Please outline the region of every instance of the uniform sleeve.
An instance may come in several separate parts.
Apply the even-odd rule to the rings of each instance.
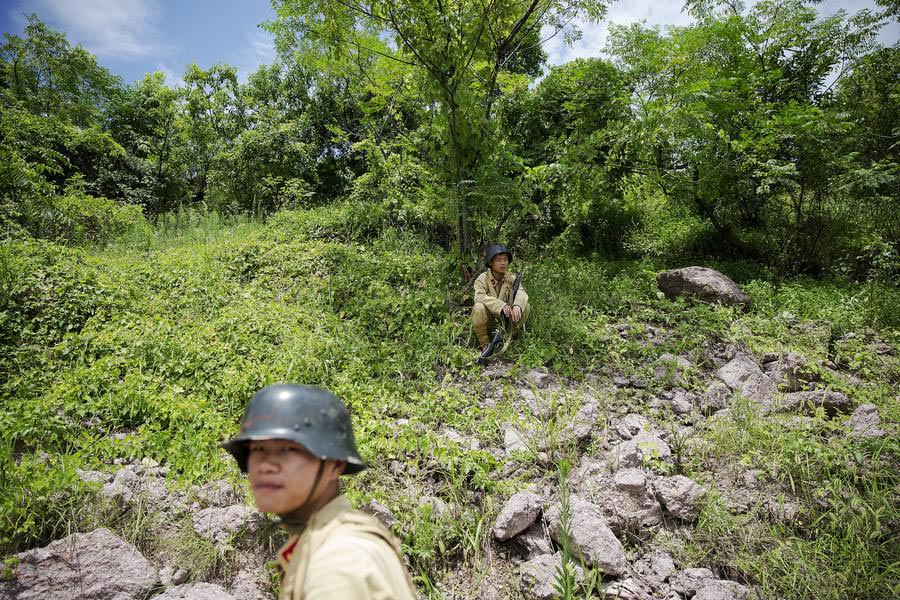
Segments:
[[[517,293],[514,304],[516,306],[518,306],[524,311],[528,304],[528,295],[521,283]]]
[[[394,551],[384,541],[372,536],[356,536],[338,536],[322,546],[310,562],[306,578],[304,598],[308,600],[334,600],[341,599],[364,600],[414,600],[415,596],[407,582],[405,570]]]
[[[482,275],[477,278],[474,285],[475,294],[474,299],[475,304],[482,303],[493,314],[498,316],[502,313],[503,309],[507,304],[499,299],[489,295],[486,280],[486,276]]]

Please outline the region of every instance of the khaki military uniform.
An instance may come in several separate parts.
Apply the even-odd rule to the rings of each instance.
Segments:
[[[352,509],[350,503],[342,496],[338,496],[315,513],[299,535],[292,535],[288,541],[278,552],[278,560],[282,570],[280,600],[369,600],[412,600],[416,597],[411,579],[403,564],[399,542],[375,517]]]
[[[472,325],[482,349],[489,344],[490,340],[489,332],[502,313],[504,307],[509,303],[511,291],[515,278],[515,274],[507,272],[502,280],[496,280],[493,276],[492,270],[488,269],[477,278],[474,284],[475,293],[472,314]],[[520,306],[523,315],[517,324],[513,325],[511,334],[518,330],[526,321],[530,313],[530,307],[527,294],[521,283],[513,306]]]

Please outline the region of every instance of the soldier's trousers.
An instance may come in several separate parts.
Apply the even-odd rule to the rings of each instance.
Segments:
[[[483,303],[477,303],[473,306],[472,313],[472,327],[483,350],[490,342],[491,332],[497,321],[498,317],[491,313]],[[530,304],[527,304],[523,310],[522,317],[519,322],[513,325],[509,334],[514,335],[528,319],[530,312]]]

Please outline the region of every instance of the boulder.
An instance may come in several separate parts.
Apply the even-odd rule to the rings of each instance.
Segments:
[[[544,554],[523,563],[519,567],[519,571],[522,581],[522,590],[527,598],[538,600],[552,600],[558,596],[555,588],[557,571],[562,563],[562,554],[558,552],[554,554]],[[583,570],[578,566],[573,566],[575,577],[578,582],[583,581]]]
[[[574,487],[580,494],[590,497],[595,505],[599,507],[608,525],[615,535],[620,536],[624,531],[639,535],[646,529],[660,525],[663,520],[662,508],[648,485],[646,475],[638,468],[618,470],[615,474],[599,473],[582,482],[575,482]]]
[[[660,585],[664,582],[676,571],[674,561],[670,554],[660,550],[656,550],[643,556],[634,566],[635,572],[645,579],[658,585]]]
[[[790,392],[796,392],[801,390],[804,384],[816,381],[817,377],[812,373],[806,370],[807,359],[798,353],[789,352],[785,354],[776,354],[764,356],[762,368],[779,389]]]
[[[359,506],[358,509],[361,511],[376,517],[383,525],[389,529],[398,522],[390,509],[373,499],[368,502]]]
[[[188,584],[180,585],[169,590],[158,596],[153,596],[154,600],[237,600],[234,596],[230,594],[221,586],[208,583],[194,583]]]
[[[851,430],[850,435],[857,438],[880,437],[885,436],[885,431],[879,428],[880,422],[880,417],[878,413],[877,408],[874,404],[864,404],[857,407],[847,421],[847,425]]]
[[[659,288],[670,300],[680,296],[691,296],[705,302],[740,306],[746,309],[750,307],[751,299],[738,285],[725,275],[715,270],[703,267],[693,266],[684,268],[665,271],[657,275],[657,284]]]
[[[792,412],[804,410],[811,412],[820,407],[824,408],[827,415],[833,416],[839,413],[849,412],[850,402],[849,398],[843,393],[829,390],[815,390],[785,394],[773,405],[772,409],[781,412]]]
[[[692,600],[748,600],[750,597],[750,590],[744,586],[736,582],[727,580],[713,580],[709,581],[704,581],[697,590]]]
[[[603,573],[615,576],[623,574],[628,567],[623,547],[610,528],[599,507],[572,494],[570,501],[570,529],[572,549],[573,554],[583,560],[587,566],[595,567]],[[558,543],[561,543],[564,528],[561,519],[561,506],[558,502],[548,512],[547,517],[551,538]]]
[[[553,550],[551,541],[541,523],[534,523],[526,530],[513,538],[513,541],[519,545],[523,550],[526,556],[530,559],[543,554],[552,554]]]
[[[679,388],[675,388],[671,393],[671,395],[668,400],[668,403],[674,414],[679,415],[683,415],[690,414],[693,410],[693,406],[697,396],[692,392]]]
[[[618,470],[614,476],[614,482],[617,489],[633,494],[643,494],[646,489],[646,485],[647,481],[644,473],[641,469],[633,468]]]
[[[15,598],[19,600],[43,600],[49,598],[56,600],[143,600],[159,580],[156,569],[132,546],[107,529],[101,528],[89,533],[78,533],[53,542],[45,547],[27,551],[16,555],[18,563],[14,568],[14,579],[0,581],[0,598]]]
[[[561,440],[565,442],[573,441],[579,443],[585,442],[590,439],[602,415],[599,404],[590,397],[577,412],[572,420],[566,424],[561,433]]]
[[[192,524],[195,531],[201,536],[217,546],[225,545],[235,536],[241,534],[251,536],[256,534],[264,520],[263,515],[255,509],[242,505],[234,505],[223,508],[209,508],[201,510],[192,517]]]
[[[537,396],[530,388],[521,388],[519,391],[520,398],[524,401],[525,408],[527,408],[527,412],[542,421],[546,420],[553,414],[553,408],[550,401],[546,397]],[[523,410],[520,404],[519,409]]]
[[[601,585],[601,597],[610,600],[651,600],[651,597],[646,588],[638,581],[633,578],[626,578],[621,580],[609,582],[603,582]]]
[[[745,354],[739,354],[717,371],[717,375],[731,390],[738,391],[744,396],[764,405],[770,404],[776,389],[774,382],[765,374],[754,360]]]
[[[722,382],[713,382],[702,395],[700,399],[700,407],[704,414],[708,416],[720,410],[727,408],[731,398],[732,392],[730,388]]]
[[[646,430],[649,424],[648,420],[640,414],[632,413],[614,421],[613,425],[616,432],[623,440],[630,440],[640,432]]]
[[[703,499],[706,493],[704,488],[692,480],[682,475],[667,477],[659,477],[654,481],[653,486],[657,497],[666,512],[673,517],[688,522],[694,522],[699,515]]]
[[[689,598],[696,594],[697,590],[710,580],[715,580],[715,577],[709,569],[703,568],[689,568],[676,572],[670,576],[669,581],[671,589],[685,597]]]
[[[653,377],[656,382],[670,386],[683,385],[685,382],[685,373],[694,367],[691,362],[682,356],[676,356],[666,352],[653,363]]]
[[[504,429],[504,448],[507,455],[517,451],[528,452],[530,448],[522,433],[511,425],[507,425]]]
[[[552,382],[552,377],[545,371],[533,369],[525,375],[525,380],[532,385],[540,389],[546,388]]]
[[[495,523],[493,530],[494,537],[500,541],[508,540],[529,528],[536,520],[541,510],[542,504],[541,498],[535,493],[528,491],[522,491],[511,496],[502,509]]]
[[[630,439],[619,443],[612,450],[614,466],[619,469],[639,467],[649,460],[667,460],[671,455],[671,450],[668,444],[654,434],[647,432],[641,432]]]

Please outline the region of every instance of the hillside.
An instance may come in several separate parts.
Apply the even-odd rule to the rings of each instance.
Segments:
[[[749,312],[685,299],[670,301],[657,290],[655,274],[671,264],[579,257],[560,251],[516,258],[534,307],[526,333],[486,369],[474,366],[475,349],[452,255],[411,233],[363,218],[346,204],[278,213],[264,223],[182,211],[137,227],[109,246],[73,248],[24,237],[0,245],[2,400],[0,411],[0,553],[7,556],[0,597],[13,597],[29,555],[13,556],[72,534],[107,528],[140,551],[155,573],[145,584],[151,595],[185,582],[218,584],[237,597],[273,597],[273,552],[283,538],[273,523],[250,510],[248,487],[218,443],[233,434],[248,397],[268,382],[293,381],[327,386],[350,405],[360,449],[371,468],[346,483],[349,497],[392,523],[424,597],[485,598],[549,597],[553,585],[569,586],[570,598],[603,589],[622,598],[679,597],[892,598],[900,592],[896,559],[900,358],[900,294],[896,287],[798,279],[772,283],[762,269],[743,263],[705,264],[732,276],[753,299]],[[596,555],[580,530],[599,514],[622,547],[624,565]],[[529,533],[500,542],[515,520],[526,527]],[[573,554],[568,577],[554,566]]]

